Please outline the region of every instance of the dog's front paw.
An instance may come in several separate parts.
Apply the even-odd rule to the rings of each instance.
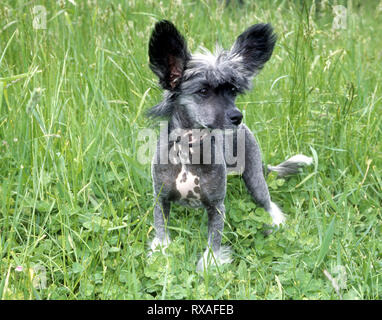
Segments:
[[[150,250],[148,254],[149,258],[151,256],[153,252],[161,251],[164,255],[165,254],[165,250],[169,245],[171,241],[169,237],[167,236],[163,239],[161,239],[157,237],[154,238],[150,244]]]
[[[213,266],[219,266],[225,264],[231,263],[232,262],[231,253],[231,248],[227,246],[223,246],[216,252],[212,252],[208,247],[205,251],[202,257],[198,261],[196,270],[201,273],[208,269],[208,267]]]
[[[271,202],[270,206],[269,213],[272,219],[272,225],[278,228],[285,223],[286,219],[286,218],[283,213],[275,203]]]

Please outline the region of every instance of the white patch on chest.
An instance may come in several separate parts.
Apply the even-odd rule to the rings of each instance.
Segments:
[[[192,206],[200,206],[201,203],[200,198],[201,200],[200,185],[200,181],[199,177],[193,174],[187,170],[186,166],[182,165],[182,169],[176,179],[176,187],[179,192],[181,196],[181,200],[187,200],[188,204]]]

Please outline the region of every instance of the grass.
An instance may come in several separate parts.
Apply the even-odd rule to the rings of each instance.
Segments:
[[[47,1],[2,0],[0,8],[0,299],[376,299],[380,299],[382,292],[382,237],[381,214],[382,193],[381,102],[381,47],[382,3],[359,1],[246,1],[242,8],[233,2],[226,8],[218,1],[96,1]],[[171,235],[174,240],[165,256],[157,254],[147,259],[147,243],[153,236],[153,207],[150,165],[138,163],[136,156],[142,142],[137,139],[139,130],[159,127],[143,116],[143,112],[162,98],[156,79],[148,68],[147,43],[154,22],[163,18],[171,19],[185,36],[192,51],[202,45],[213,50],[217,41],[229,48],[236,37],[254,22],[271,22],[279,37],[272,58],[255,80],[253,90],[238,99],[238,107],[245,112],[245,122],[257,136],[266,163],[275,164],[294,154],[302,153],[315,156],[315,164],[300,176],[285,180],[268,177],[272,198],[287,214],[287,226],[267,237],[262,234],[263,224],[269,222],[269,216],[251,201],[242,181],[236,177],[229,177],[226,201],[227,216],[223,241],[234,249],[233,263],[202,275],[196,274],[196,263],[206,244],[207,218],[203,210],[189,210],[174,206],[171,215]],[[333,7],[339,3],[348,9],[346,28],[333,31]],[[47,12],[47,29],[33,29],[33,5],[43,5]]]

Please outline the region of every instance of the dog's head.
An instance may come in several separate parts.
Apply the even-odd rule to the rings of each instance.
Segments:
[[[165,91],[164,100],[149,111],[152,116],[172,116],[175,112],[185,128],[203,128],[218,129],[233,128],[241,123],[242,115],[235,104],[236,96],[250,88],[253,76],[257,74],[271,57],[276,40],[272,27],[268,24],[255,24],[239,36],[229,51],[221,50],[213,54],[204,49],[202,53],[190,55],[183,37],[171,22],[164,20],[156,24],[151,36],[149,47],[150,68],[158,76],[160,84]]]

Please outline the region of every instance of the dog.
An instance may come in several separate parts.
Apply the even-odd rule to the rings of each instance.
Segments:
[[[197,264],[197,271],[204,271],[211,265],[218,266],[232,261],[229,247],[221,246],[225,213],[224,198],[225,200],[227,174],[232,167],[241,173],[247,188],[256,204],[262,207],[270,214],[274,226],[278,227],[285,222],[285,216],[276,204],[272,202],[264,176],[264,171],[275,171],[281,176],[298,173],[303,166],[312,164],[312,159],[303,155],[297,155],[277,166],[269,166],[264,170],[260,150],[255,137],[247,126],[242,123],[243,115],[235,104],[236,97],[251,88],[253,78],[271,57],[276,41],[276,37],[270,24],[256,24],[250,27],[237,38],[230,50],[217,49],[215,55],[205,49],[200,53],[193,54],[189,52],[184,38],[170,21],[163,20],[156,23],[149,42],[149,64],[151,69],[158,78],[160,86],[164,89],[163,100],[147,112],[151,118],[163,117],[168,119],[168,126],[161,131],[161,137],[158,141],[152,165],[152,176],[155,202],[154,215],[155,236],[150,246],[152,253],[160,248],[164,250],[171,243],[167,228],[171,203],[177,203],[191,207],[204,207],[208,214],[208,246]],[[243,165],[227,164],[226,152],[228,148],[237,156],[242,155]],[[229,131],[233,142],[229,144],[211,133],[215,130]],[[205,162],[206,146],[211,150],[212,155]],[[242,149],[238,148],[240,140]]]

